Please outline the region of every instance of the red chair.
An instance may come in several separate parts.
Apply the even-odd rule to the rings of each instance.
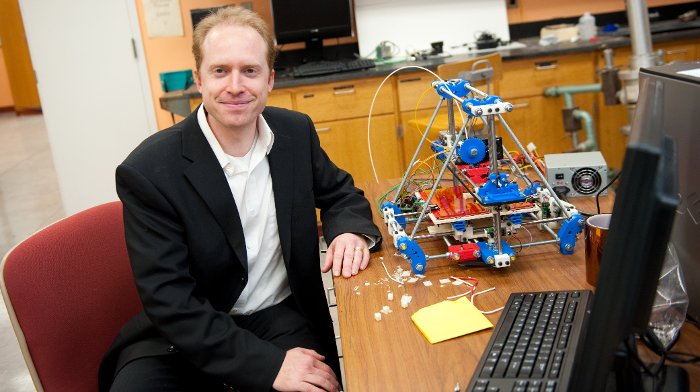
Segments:
[[[61,220],[34,234],[9,251],[2,262],[2,293],[17,337],[37,391],[97,391],[98,368],[102,357],[124,323],[142,309],[134,283],[125,244],[121,202],[112,202],[94,207]]]

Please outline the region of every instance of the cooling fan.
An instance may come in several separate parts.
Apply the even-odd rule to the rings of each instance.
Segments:
[[[565,197],[570,197],[594,195],[607,184],[607,165],[602,155],[598,150],[591,152],[587,152],[556,154],[547,154],[544,158],[547,171],[547,181],[555,188],[566,189]],[[600,194],[605,195],[607,190]]]

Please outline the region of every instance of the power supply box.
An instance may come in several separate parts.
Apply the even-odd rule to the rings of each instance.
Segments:
[[[594,195],[607,184],[607,165],[602,155],[598,150],[591,152],[585,152],[554,154],[546,154],[544,158],[547,171],[547,180],[552,187],[566,190],[565,197],[572,197]],[[600,194],[607,195],[607,189]]]

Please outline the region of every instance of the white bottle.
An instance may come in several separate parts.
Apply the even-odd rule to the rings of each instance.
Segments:
[[[588,41],[592,38],[596,37],[597,32],[596,28],[595,19],[596,18],[587,11],[579,19],[578,27],[579,35],[580,39],[584,41]]]

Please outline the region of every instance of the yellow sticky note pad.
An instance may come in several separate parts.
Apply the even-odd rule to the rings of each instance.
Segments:
[[[413,321],[418,328],[428,340],[432,344],[478,331],[493,327],[490,321],[464,296],[454,301],[448,300],[429,306],[423,308],[414,313],[411,317]]]

